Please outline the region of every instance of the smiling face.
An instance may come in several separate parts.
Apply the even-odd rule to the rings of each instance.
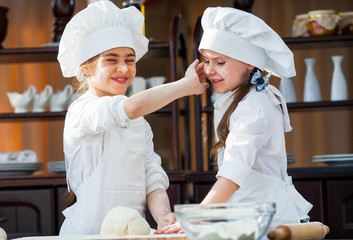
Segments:
[[[247,80],[251,72],[255,67],[245,63],[216,52],[207,49],[203,49],[202,53],[205,60],[204,65],[204,72],[207,78],[212,82],[213,86],[215,92],[220,93],[225,93],[236,89],[243,83]]]
[[[88,80],[89,86],[89,91],[97,96],[112,96],[125,94],[129,85],[130,85],[134,78],[136,73],[136,57],[133,49],[125,47],[120,47],[108,50],[100,54],[96,63],[92,66],[82,65],[81,69],[84,74],[89,76]]]

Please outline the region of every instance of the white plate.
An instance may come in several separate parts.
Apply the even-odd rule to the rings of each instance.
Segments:
[[[330,158],[328,159],[339,158],[349,158],[353,159],[353,154],[330,154],[328,155],[314,155],[313,158],[316,159],[326,159]]]
[[[287,164],[294,163],[297,161],[294,159],[287,159]]]
[[[313,160],[314,163],[326,163],[332,166],[341,166],[339,167],[348,166],[353,166],[353,159],[342,158],[340,159],[320,159],[322,160],[318,159]]]
[[[39,170],[41,167],[42,163],[41,163],[35,162],[37,163],[0,163],[0,171],[11,171],[18,170],[22,171],[24,170],[31,171]]]
[[[63,161],[57,161],[55,162],[48,162],[48,170],[51,172],[56,172],[61,173],[66,172],[65,162]]]

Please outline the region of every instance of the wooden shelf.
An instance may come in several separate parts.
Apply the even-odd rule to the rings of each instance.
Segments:
[[[349,47],[353,47],[353,35],[336,35],[332,36],[310,37],[283,38],[284,42],[293,50],[308,49],[316,48],[314,49],[327,48]]]
[[[310,102],[305,102],[287,103],[287,105],[289,112],[300,112],[304,111],[321,110],[327,110],[353,108],[353,100],[345,100],[343,101],[330,101]],[[203,107],[201,111],[205,113],[212,113],[213,111],[213,107]]]
[[[343,101],[330,101],[310,102],[303,102],[289,103],[287,104],[289,112],[299,112],[317,110],[324,110],[326,111],[335,109],[337,110],[342,109],[353,108],[353,100],[347,100]]]
[[[26,121],[40,121],[45,120],[43,121],[56,120],[64,120],[66,114],[66,110],[61,112],[41,112],[35,113],[37,112],[19,113],[1,113],[0,116],[0,121],[3,122],[12,122],[17,121],[21,122]],[[151,114],[169,114],[172,112],[171,108],[163,108]],[[182,108],[180,111],[180,115],[185,115],[185,112]]]
[[[18,48],[0,49],[0,64],[24,63],[43,62],[57,62],[58,47],[36,47],[32,48]],[[146,55],[151,55],[169,56],[169,44],[164,42],[149,42],[149,50],[158,50],[158,53],[149,53]],[[155,52],[157,51],[152,51]]]
[[[41,112],[35,113],[37,112],[19,113],[4,113],[0,114],[0,121],[22,121],[24,120],[31,121],[46,120],[44,121],[53,120],[61,120],[65,119],[66,111],[61,111],[63,112]]]
[[[20,48],[4,49],[0,49],[0,64],[15,63],[21,63],[42,62],[50,62],[57,61],[58,48],[56,47],[44,47],[40,48]]]

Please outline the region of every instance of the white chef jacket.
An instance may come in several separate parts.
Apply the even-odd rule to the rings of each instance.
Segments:
[[[132,120],[128,118],[123,107],[123,102],[127,98],[123,95],[99,97],[87,92],[69,106],[65,121],[64,134],[64,148],[68,189],[74,192],[77,198],[77,202],[62,212],[66,218],[60,231],[60,235],[88,235],[99,234],[102,222],[108,211],[117,206],[123,206],[136,209],[143,217],[146,204],[146,195],[159,188],[167,189],[169,182],[167,175],[161,166],[161,158],[154,152],[152,139],[153,135],[150,127],[146,120],[142,117]]]
[[[291,131],[288,113],[285,101],[279,91],[273,86],[269,85],[265,90],[257,93],[255,85],[243,100],[239,102],[238,106],[231,115],[230,119],[229,134],[226,140],[226,147],[219,152],[218,157],[218,169],[217,178],[224,177],[239,185],[239,189],[234,193],[228,202],[276,202],[276,212],[272,222],[272,226],[289,223],[298,223],[309,218],[307,214],[313,206],[296,191],[293,185],[290,178],[287,174],[287,159],[286,155],[284,131]],[[228,92],[215,102],[214,119],[215,129],[217,129],[219,122],[233,99],[232,94],[235,92]],[[275,93],[280,98],[280,102],[275,96]]]

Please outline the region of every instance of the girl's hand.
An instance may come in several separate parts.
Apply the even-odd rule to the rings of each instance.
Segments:
[[[181,227],[181,225],[177,220],[175,223],[164,227],[159,229],[158,228],[156,232],[155,230],[155,234],[168,234],[177,233],[181,234],[184,233],[184,232]]]
[[[204,72],[204,62],[202,62],[198,64],[196,70],[196,71],[201,82],[204,82],[206,80],[206,76]]]
[[[172,213],[170,213],[163,217],[159,223],[158,224],[157,229],[156,233],[157,232],[167,226],[174,224],[176,222],[176,218],[174,213],[170,212]]]
[[[202,94],[209,85],[208,83],[202,83],[202,80],[206,78],[205,77],[203,70],[203,64],[199,64],[199,60],[195,60],[188,68],[185,74],[185,78],[183,80],[183,84],[185,84],[185,88],[188,92],[191,91],[189,95],[198,94],[196,95]]]

